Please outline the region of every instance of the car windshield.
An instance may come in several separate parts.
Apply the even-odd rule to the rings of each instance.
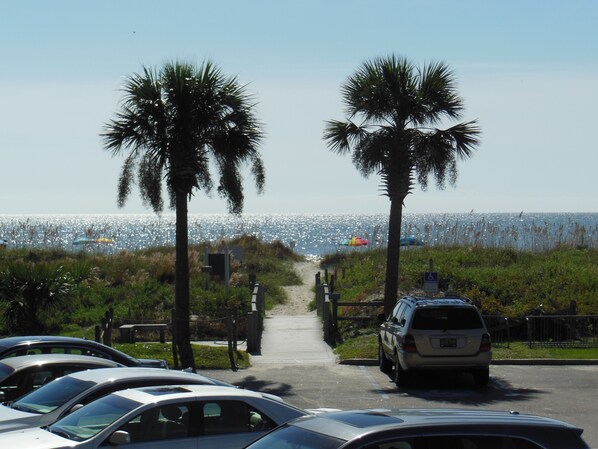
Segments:
[[[109,348],[113,353],[111,358],[114,359],[114,355],[118,353],[118,356],[130,361],[129,365],[139,365],[141,364],[140,360],[131,356],[130,355],[120,351],[113,348]]]
[[[286,425],[271,432],[245,448],[248,449],[335,449],[340,447],[345,441],[334,438],[330,436],[310,431],[305,429],[290,425]]]
[[[483,327],[483,323],[476,309],[469,307],[444,307],[430,308],[426,307],[417,310],[413,321],[412,328],[419,330],[446,330],[469,329],[479,329]]]
[[[107,427],[141,405],[139,402],[138,402],[115,395],[110,395],[97,400],[81,408],[46,428],[49,431],[65,438],[75,441],[81,441],[89,439],[102,431]]]
[[[26,395],[13,403],[11,407],[18,410],[34,413],[45,414],[50,413],[70,400],[95,385],[94,381],[84,381],[68,377],[63,377],[53,381]]]

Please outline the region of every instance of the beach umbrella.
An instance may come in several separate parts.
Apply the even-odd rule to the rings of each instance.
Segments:
[[[96,239],[95,243],[110,244],[114,243],[113,239],[108,238],[104,237],[100,237]]]
[[[400,246],[423,246],[424,242],[420,240],[415,238],[415,236],[408,236],[410,237],[405,237],[400,239]]]
[[[361,237],[355,236],[341,243],[340,244],[344,246],[364,246],[368,245],[369,241],[368,240]]]
[[[114,243],[113,239],[108,238],[104,237],[95,238],[83,237],[78,237],[73,241],[73,245],[78,245],[99,244],[109,244]]]

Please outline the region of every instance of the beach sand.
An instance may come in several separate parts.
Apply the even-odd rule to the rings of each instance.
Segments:
[[[303,284],[283,287],[287,294],[287,301],[283,304],[277,304],[271,310],[267,312],[267,316],[280,315],[307,315],[316,314],[315,310],[310,312],[307,305],[315,299],[315,293],[313,289],[315,282],[315,274],[320,271],[317,263],[313,261],[303,261],[294,263],[295,271],[303,282]]]

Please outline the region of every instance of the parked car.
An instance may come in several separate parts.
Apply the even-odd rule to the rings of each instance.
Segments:
[[[398,387],[405,385],[414,371],[423,370],[458,370],[472,372],[475,383],[479,386],[485,386],[489,380],[489,367],[492,357],[490,337],[481,314],[471,300],[462,297],[429,298],[425,297],[406,296],[398,300],[391,314],[381,323],[378,341],[380,370],[389,371],[393,368],[394,380]]]
[[[61,353],[94,356],[116,361],[125,366],[142,366],[160,368],[168,368],[167,364],[165,360],[145,359],[137,359],[113,348],[91,340],[81,338],[58,336],[17,336],[0,339],[0,359],[15,356],[35,354]]]
[[[13,447],[55,449],[93,449],[117,444],[120,448],[138,447],[145,449],[165,448],[192,449],[240,449],[276,426],[307,413],[284,402],[279,398],[268,394],[220,386],[181,385],[152,387],[122,390],[100,398],[75,411],[53,424],[40,428],[32,428],[0,434],[0,446]]]
[[[67,354],[48,354],[42,355],[21,356],[0,360],[0,402],[12,401],[33,390],[37,389],[55,379],[64,375],[84,370],[99,368],[116,367],[123,366],[111,360]]]
[[[282,448],[305,449],[576,449],[589,448],[581,437],[583,430],[567,423],[553,419],[510,412],[486,411],[477,409],[467,410],[443,409],[410,409],[406,410],[367,410],[330,413],[301,417],[278,428],[250,445],[245,449],[278,449]]]
[[[188,384],[215,385],[234,387],[234,386],[209,377],[187,372],[171,370],[159,370],[152,368],[132,368],[108,368],[101,370],[82,371],[70,374],[55,380],[22,397],[10,404],[0,405],[0,433],[30,427],[39,427],[51,424],[78,408],[98,398],[122,389],[149,386]],[[97,358],[84,357],[93,361]]]

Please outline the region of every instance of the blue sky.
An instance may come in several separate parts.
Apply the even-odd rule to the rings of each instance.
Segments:
[[[267,133],[261,151],[266,167],[266,192],[258,197],[250,177],[245,181],[245,213],[389,212],[389,201],[378,193],[379,178],[362,179],[348,158],[331,153],[322,138],[325,120],[345,118],[339,87],[366,59],[393,54],[404,56],[419,66],[431,61],[444,61],[454,70],[465,105],[464,120],[477,119],[482,130],[481,145],[472,159],[460,163],[457,185],[439,191],[432,182],[425,193],[418,186],[405,202],[405,212],[598,212],[597,185],[598,150],[595,137],[598,97],[598,2],[592,0],[460,1],[347,0],[253,1],[119,0],[85,1],[0,0],[0,171],[0,214],[77,213],[146,213],[135,190],[122,210],[116,207],[116,187],[122,161],[103,150],[99,134],[118,109],[122,79],[146,66],[154,67],[175,59],[199,63],[211,59],[228,75],[235,75],[259,101],[256,111]],[[199,191],[189,206],[192,213],[225,213],[227,204],[215,194],[211,199]]]

